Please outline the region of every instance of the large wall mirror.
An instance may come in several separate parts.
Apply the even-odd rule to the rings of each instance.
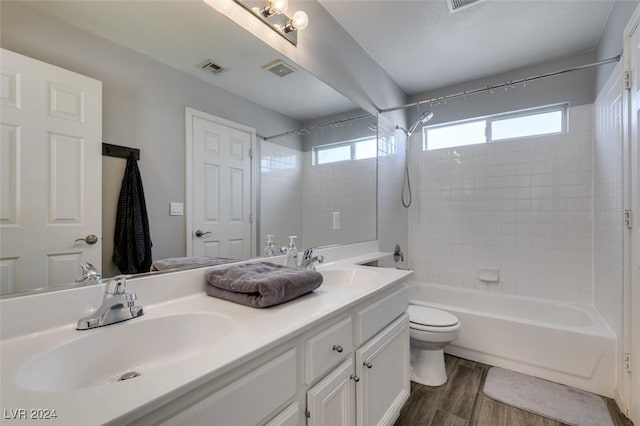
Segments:
[[[377,158],[376,119],[360,110],[356,105],[201,1],[137,2],[2,1],[1,48],[102,81],[102,142],[140,149],[138,165],[142,177],[148,213],[154,260],[199,255],[242,258],[262,256],[267,234],[278,243],[287,243],[289,235],[296,235],[299,249],[372,240],[377,239],[376,194]],[[247,189],[234,180],[217,193],[196,188],[186,156],[189,131],[194,115],[248,134],[250,167],[238,177]],[[38,272],[27,279],[17,266],[21,260],[4,241],[0,255],[0,277],[3,294],[46,289],[68,288],[80,274],[79,257],[74,255],[90,247],[71,223],[64,229],[70,243],[56,246],[55,256],[70,254],[68,265],[53,271],[50,254],[22,266]],[[100,240],[100,270],[105,278],[120,273],[111,262],[116,210],[126,159],[102,156],[101,201],[82,201],[101,204],[101,226],[94,232]],[[248,239],[236,245],[218,244],[215,232],[197,238],[196,230],[207,232],[207,218],[192,216],[195,199],[212,209],[211,195],[217,195],[218,210],[234,205],[248,230]],[[6,206],[6,174],[20,164],[11,150],[15,142],[3,128],[3,202]],[[49,243],[36,234],[19,244],[41,250]],[[210,60],[224,69],[217,74],[199,67]],[[33,201],[27,208],[48,210],[46,193],[39,208]],[[46,187],[49,175],[44,171],[36,180]],[[171,209],[172,203],[183,203],[183,215]],[[244,201],[237,196],[240,192],[249,197]],[[0,233],[9,229],[2,221]]]

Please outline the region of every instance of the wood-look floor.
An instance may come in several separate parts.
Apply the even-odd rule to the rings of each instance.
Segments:
[[[448,378],[447,384],[437,387],[429,387],[411,382],[411,394],[394,426],[416,426],[420,425],[449,426],[462,426],[466,425],[491,426],[562,426],[562,423],[495,401],[485,396],[482,391],[488,370],[491,366],[455,357],[445,354],[445,361]],[[615,426],[632,426],[632,423],[621,414],[614,401],[605,398],[608,407]]]

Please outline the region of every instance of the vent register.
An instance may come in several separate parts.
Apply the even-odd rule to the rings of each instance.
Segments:
[[[485,0],[447,0],[447,4],[451,13],[453,13],[469,7],[480,3],[484,1]]]
[[[280,60],[276,60],[267,64],[262,67],[263,70],[268,71],[279,77],[284,77],[295,72],[297,70],[291,66]],[[218,75],[227,70],[227,69],[215,63],[210,59],[208,59],[198,64],[198,68],[209,72],[215,75]]]

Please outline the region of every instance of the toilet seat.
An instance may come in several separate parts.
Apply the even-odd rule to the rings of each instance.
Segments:
[[[416,305],[410,305],[408,309],[410,320],[410,328],[426,331],[437,332],[447,332],[456,330],[460,328],[459,320],[453,315],[445,311],[424,306]]]

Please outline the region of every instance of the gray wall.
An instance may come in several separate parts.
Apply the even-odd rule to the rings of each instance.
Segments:
[[[431,107],[423,105],[422,109],[432,109],[435,114],[429,125],[434,124],[465,119],[563,102],[569,102],[571,106],[589,104],[593,102],[594,69],[587,69],[529,83],[524,87],[520,85],[507,90],[501,89],[496,89],[493,94],[478,94],[467,97],[449,101],[445,104],[435,105]],[[492,85],[502,84],[515,79],[524,78],[588,63],[593,62],[593,52],[586,52],[568,57],[508,72],[415,95],[409,96],[409,102],[413,102]],[[409,123],[416,119],[419,113],[415,107],[409,110]],[[415,132],[412,139],[420,137],[420,132]]]
[[[184,114],[186,105],[255,128],[259,134],[269,135],[299,128],[301,123],[241,97],[215,87],[136,52],[76,28],[18,3],[1,2],[1,43],[2,47],[103,81],[103,140],[109,143],[141,148],[140,168],[144,184],[152,235],[154,259],[185,255],[185,217],[169,216],[169,202],[174,201],[185,202]],[[115,217],[115,206],[121,182],[124,160],[110,159],[103,160],[103,233],[105,258],[110,258]],[[104,264],[105,275],[109,275],[108,267]]]
[[[595,54],[596,60],[604,60],[615,56],[621,53],[623,49],[623,32],[636,7],[640,2],[639,0],[619,0],[615,2],[595,50]],[[596,68],[595,96],[599,94],[611,74],[617,65],[613,63]]]
[[[310,72],[330,85],[362,108],[374,114],[378,111],[371,107],[383,108],[402,104],[407,96],[397,83],[388,75],[326,10],[317,1],[290,1],[289,10],[304,10],[309,16],[310,22],[308,28],[301,34],[302,38],[297,50],[297,62]],[[397,114],[401,120],[404,114]]]

